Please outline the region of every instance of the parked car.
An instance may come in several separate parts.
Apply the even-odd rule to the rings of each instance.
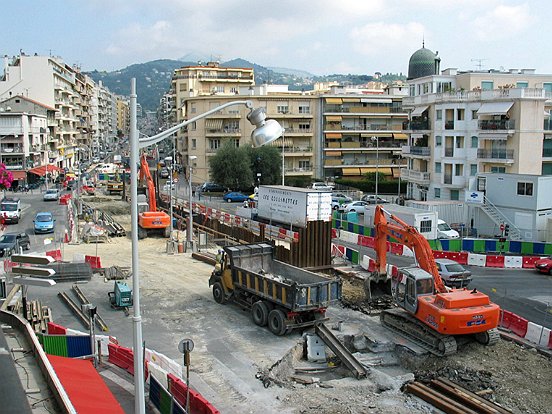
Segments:
[[[458,239],[459,237],[459,233],[455,230],[450,227],[444,220],[438,219],[437,232],[437,237],[440,239]]]
[[[352,198],[343,193],[335,192],[333,192],[332,195],[332,200],[334,200],[334,199],[342,204],[346,204],[352,202],[353,200]]]
[[[59,193],[57,189],[49,189],[47,190],[46,190],[43,196],[43,200],[46,201],[57,201],[59,198]]]
[[[314,182],[311,186],[310,188],[316,190],[328,191],[332,191],[333,190],[333,186],[329,184],[327,184],[323,182]]]
[[[542,258],[535,262],[535,266],[536,270],[542,273],[545,273],[552,274],[552,256],[550,256]]]
[[[36,215],[33,221],[35,234],[42,233],[53,233],[55,229],[55,220],[51,212],[40,212],[36,214]]]
[[[227,189],[223,186],[215,183],[205,182],[199,187],[199,191],[204,192],[225,192]]]
[[[388,201],[383,198],[382,197],[370,194],[366,194],[360,199],[370,204],[384,204],[389,203]]]
[[[435,262],[440,275],[443,280],[443,282],[446,286],[458,288],[467,287],[471,283],[472,279],[470,271],[465,269],[462,265],[457,262],[453,260],[447,259],[435,259]]]
[[[362,201],[354,201],[343,206],[343,211],[348,212],[355,212],[360,214],[364,214],[366,206],[370,204],[366,202],[361,200]]]
[[[26,250],[30,250],[30,238],[26,233],[22,232],[23,233],[7,233],[1,236],[0,237],[0,257],[9,257],[13,254],[18,253],[20,247]]]
[[[242,202],[248,200],[249,200],[249,196],[239,192],[230,192],[223,195],[223,200],[227,202]]]
[[[163,178],[169,178],[169,174],[170,174],[168,169],[166,168],[162,168],[160,171],[160,177]]]
[[[168,192],[170,192],[171,188],[171,184],[169,183],[167,183],[163,185],[163,191]],[[176,189],[176,184],[174,183],[172,183],[172,190],[175,191]]]
[[[5,197],[0,204],[0,215],[3,217],[6,224],[11,223],[18,223],[21,218],[21,202],[19,198],[13,197]]]

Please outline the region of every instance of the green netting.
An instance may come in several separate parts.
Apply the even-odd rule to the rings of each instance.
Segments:
[[[461,251],[462,243],[460,239],[457,239],[453,240],[449,240],[449,251],[456,252],[457,252]]]
[[[548,255],[552,255],[552,244],[545,244],[544,250],[544,254]]]
[[[521,245],[521,253],[524,254],[533,254],[534,250],[533,247],[533,243],[529,242],[522,242]]]
[[[43,345],[44,351],[48,354],[67,357],[68,356],[67,343],[67,337],[63,335],[57,335],[53,336],[45,335],[43,338]]]
[[[474,245],[473,249],[474,253],[483,253],[486,251],[486,247],[485,240],[474,240]]]
[[[357,251],[353,251],[352,253],[351,262],[354,264],[359,264],[359,252]]]

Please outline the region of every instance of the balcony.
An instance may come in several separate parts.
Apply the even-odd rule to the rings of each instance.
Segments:
[[[423,157],[421,158],[431,157],[431,148],[427,147],[411,147],[404,145],[401,152],[404,155],[410,155],[414,157]]]
[[[515,120],[479,120],[478,123],[478,128],[481,130],[493,130],[491,131],[501,130],[506,131],[511,130],[515,130]]]
[[[447,186],[448,187],[458,188],[462,188],[465,186],[466,182],[466,178],[463,176],[453,176],[455,175],[445,173],[444,175],[442,184]]]
[[[417,121],[403,122],[403,130],[406,131],[421,131],[425,130],[429,131],[430,129],[430,125],[428,120],[419,120],[421,121]]]
[[[478,158],[484,161],[500,162],[507,163],[514,163],[514,150],[500,149],[478,149],[477,154]]]
[[[410,169],[402,168],[400,171],[401,175],[401,179],[423,185],[430,185],[430,172],[422,172]]]

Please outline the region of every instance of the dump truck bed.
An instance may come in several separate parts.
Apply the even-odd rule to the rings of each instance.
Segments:
[[[341,299],[341,279],[334,277],[326,277],[273,259],[273,247],[268,244],[258,244],[256,245],[236,246],[226,247],[225,250],[229,257],[232,270],[232,276],[234,287],[250,292],[280,305],[293,311],[301,312],[326,307]]]

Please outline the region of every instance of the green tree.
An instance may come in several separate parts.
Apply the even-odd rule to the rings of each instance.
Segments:
[[[250,159],[247,152],[241,148],[236,148],[231,142],[227,142],[218,150],[215,156],[211,157],[209,164],[210,176],[215,182],[233,190],[243,190],[251,188],[253,181],[253,177],[250,164]]]
[[[261,172],[261,184],[267,185],[280,184],[282,171],[281,170],[282,159],[280,151],[277,147],[269,146],[262,146],[257,148],[251,147],[244,147],[244,149],[247,153],[250,160],[251,169],[255,182],[256,186],[258,182],[257,174]]]

